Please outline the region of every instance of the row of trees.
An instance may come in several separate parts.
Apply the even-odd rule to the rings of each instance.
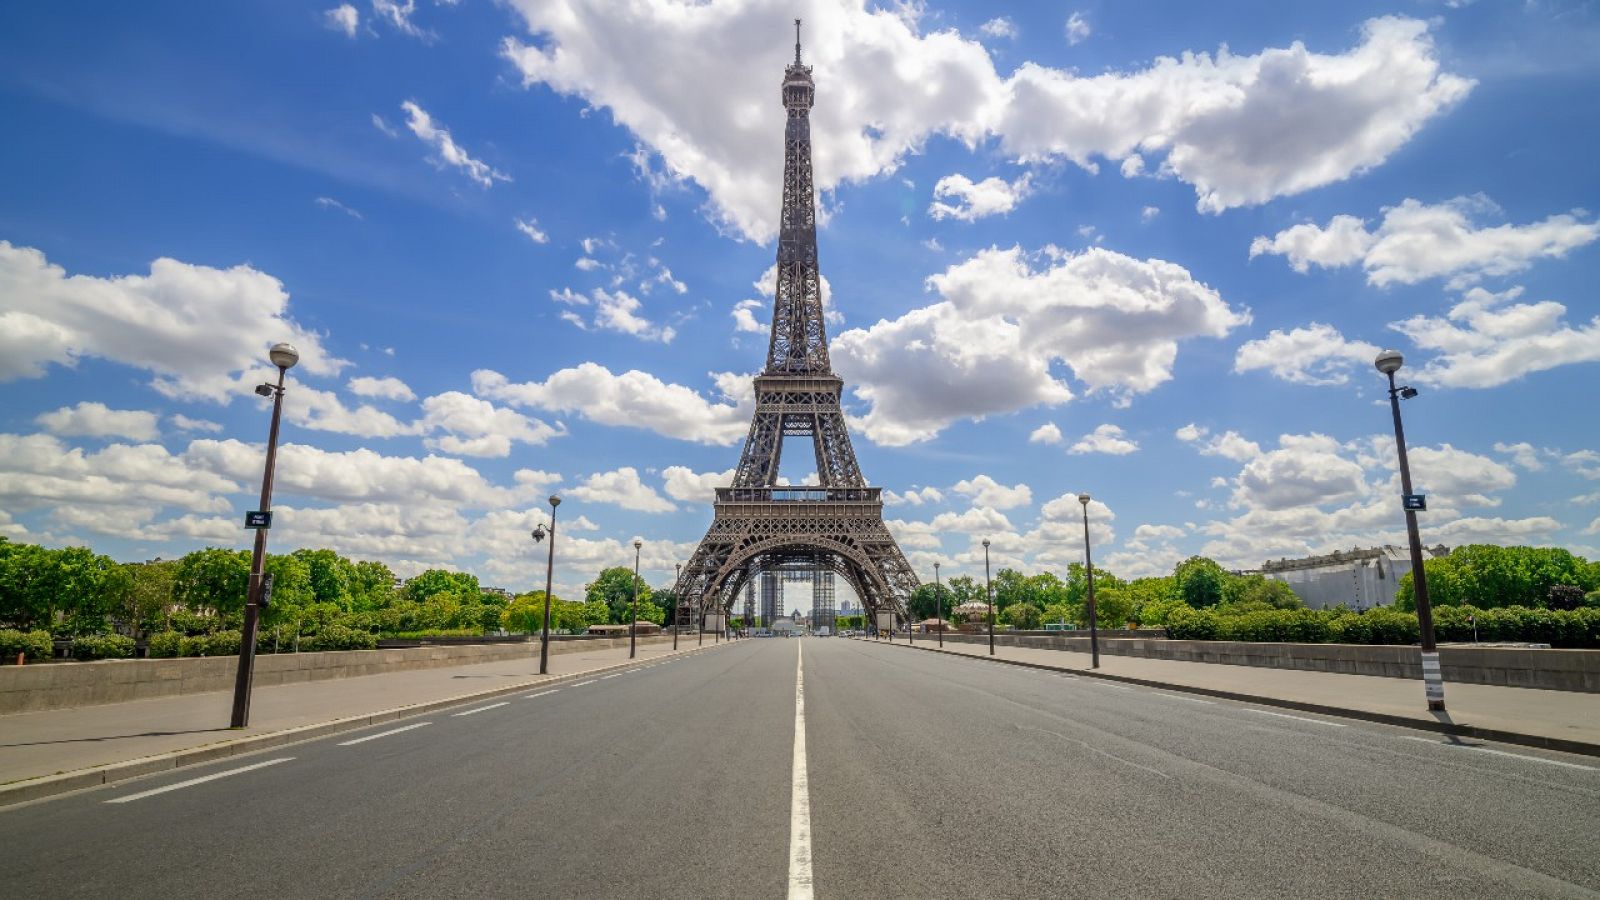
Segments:
[[[0,539],[0,628],[47,632],[60,639],[121,632],[140,639],[159,632],[193,636],[229,631],[240,627],[249,578],[250,555],[247,551],[216,548],[196,550],[179,559],[123,564],[83,547],[50,548]],[[345,629],[387,636],[427,634],[478,634],[499,629],[515,632],[537,631],[543,623],[543,590],[512,596],[483,589],[475,575],[432,568],[402,583],[384,563],[351,560],[327,549],[301,549],[288,554],[267,554],[263,569],[273,577],[272,602],[262,615],[263,642]],[[579,632],[593,624],[626,622],[633,593],[633,572],[617,566],[603,571],[586,587],[584,601],[552,600],[552,628]],[[668,621],[676,604],[671,590],[639,584],[639,620],[661,623]]]

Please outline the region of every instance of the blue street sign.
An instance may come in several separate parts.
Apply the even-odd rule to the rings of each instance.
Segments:
[[[245,527],[248,529],[270,529],[272,514],[270,511],[248,511],[245,517]]]
[[[1407,494],[1403,496],[1403,506],[1405,510],[1412,511],[1426,511],[1426,499],[1424,494]]]

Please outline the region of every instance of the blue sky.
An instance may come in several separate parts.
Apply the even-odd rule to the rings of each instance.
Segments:
[[[1122,575],[1159,574],[1194,552],[1247,568],[1271,558],[1403,540],[1387,411],[1370,359],[1379,346],[1401,349],[1421,396],[1405,406],[1427,542],[1545,543],[1600,557],[1600,429],[1591,410],[1600,352],[1596,299],[1600,14],[1585,3],[1109,4],[666,2],[325,0],[321,3],[51,4],[0,12],[0,166],[0,534],[50,544],[84,543],[127,560],[245,542],[266,431],[265,406],[251,394],[272,341],[300,344],[287,410],[272,549],[323,545],[410,571],[446,564],[520,591],[534,586],[541,562],[527,536],[553,490],[565,497],[557,582],[568,594],[644,540],[647,577],[664,584],[709,524],[711,490],[733,466],[750,415],[750,376],[763,364],[782,159],[780,80],[800,15],[818,87],[813,123],[833,352],[864,473],[891,493],[886,515],[919,572],[980,573],[985,536],[999,565],[1055,569],[1082,558],[1076,492],[1093,492],[1097,560]],[[791,451],[784,474],[801,482],[813,469]]]

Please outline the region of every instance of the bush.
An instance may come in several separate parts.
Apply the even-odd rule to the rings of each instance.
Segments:
[[[1196,610],[1191,607],[1185,606],[1173,610],[1168,616],[1166,622],[1167,635],[1170,639],[1191,640],[1218,640],[1219,625],[1218,618],[1213,612]]]
[[[369,633],[337,625],[329,625],[313,636],[301,638],[301,650],[309,652],[343,650],[368,650],[376,648],[377,638]]]
[[[1310,610],[1283,609],[1254,611],[1243,615],[1219,617],[1218,638],[1227,640],[1308,643],[1324,643],[1331,640],[1332,634],[1328,623],[1329,617],[1326,613]]]
[[[202,637],[202,656],[220,656],[239,655],[242,644],[242,633],[238,631],[218,631]]]
[[[48,631],[38,630],[27,632],[11,629],[0,629],[0,663],[14,664],[19,653],[24,654],[26,661],[50,660],[53,656],[53,639]]]
[[[132,638],[117,634],[105,634],[103,635],[86,635],[75,638],[72,644],[72,654],[75,659],[82,660],[115,659],[127,659],[133,656],[135,643]]]
[[[150,635],[147,641],[147,654],[149,658],[172,658],[185,655],[183,647],[184,635],[176,631],[164,631]]]

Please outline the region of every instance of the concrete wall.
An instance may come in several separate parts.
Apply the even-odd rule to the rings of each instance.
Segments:
[[[238,664],[238,656],[55,663],[0,667],[0,714],[74,707],[233,689]],[[537,659],[538,642],[525,642],[390,649],[257,655],[253,682],[256,687],[517,659]],[[551,655],[627,646],[627,637],[550,642]],[[638,643],[645,645],[671,642],[671,635],[639,636]]]
[[[1272,643],[1170,640],[1155,638],[1101,638],[1101,654],[1206,663],[1320,671],[1413,679],[1421,678],[1419,649],[1415,646]],[[1441,667],[1445,681],[1542,689],[1600,693],[1600,650],[1533,649],[1453,646],[1441,648]],[[1090,639],[1086,636],[996,635],[996,645],[1090,652]],[[948,634],[946,642],[987,643],[987,635]]]

